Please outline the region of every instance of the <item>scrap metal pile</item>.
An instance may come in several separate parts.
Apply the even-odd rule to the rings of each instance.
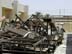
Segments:
[[[38,15],[39,17],[39,12],[37,15],[33,15],[26,21],[25,22],[23,21],[22,20],[19,16],[16,15],[16,19],[15,20],[10,22],[5,25],[2,31],[0,31],[0,54],[4,53],[19,54],[25,54],[23,53],[32,54],[44,54],[53,53],[56,47],[57,46],[61,43],[63,34],[63,32],[60,37],[56,27],[55,26],[51,19],[48,17],[44,18],[46,17],[42,18],[44,17],[39,18]],[[19,21],[16,20],[19,19]],[[57,38],[57,39],[54,38],[58,37]]]

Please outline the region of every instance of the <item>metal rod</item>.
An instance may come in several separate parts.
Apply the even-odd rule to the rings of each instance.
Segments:
[[[21,51],[17,50],[19,51],[15,50],[0,50],[1,53],[29,53],[34,54],[36,52],[26,51]]]

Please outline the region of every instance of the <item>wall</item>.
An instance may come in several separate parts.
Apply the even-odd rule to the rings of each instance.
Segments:
[[[0,17],[3,16],[9,16],[8,13],[10,14],[10,12],[5,10],[9,9],[13,9],[12,6],[12,2],[15,0],[0,0]],[[0,28],[2,23],[3,22],[0,22]]]
[[[26,4],[24,7],[24,21],[26,21],[28,17],[28,10],[29,8]]]
[[[60,26],[64,28],[66,32],[72,32],[72,22],[60,22],[55,22],[55,25]],[[62,25],[61,23],[62,23],[64,24]]]
[[[72,22],[66,22],[66,24],[65,22],[63,26],[67,33],[68,32],[72,32]]]
[[[28,17],[28,6],[27,5],[19,4],[19,2],[18,1],[14,1],[13,5],[14,3],[13,7],[14,11],[13,9],[13,18],[15,18],[15,14],[19,14],[19,15],[23,21],[26,21]]]
[[[0,16],[7,16],[9,14],[10,15],[10,20],[12,20],[16,18],[15,14],[17,14],[17,13],[21,13],[20,17],[25,21],[28,18],[28,8],[27,5],[19,4],[18,0],[0,0]],[[8,10],[11,10],[11,11],[8,11]],[[0,22],[0,25],[1,25],[1,22]],[[7,8],[7,11],[6,11]],[[7,17],[7,18],[9,18]],[[11,15],[10,14],[11,14]]]
[[[1,7],[10,8],[8,9],[13,9],[12,6],[12,2],[15,0],[0,0],[1,4]]]
[[[24,12],[24,5],[20,4],[18,4],[17,12]]]
[[[63,17],[59,18],[61,17],[56,18],[52,18],[52,20],[56,23],[54,24],[59,24],[59,26],[62,22],[63,24],[63,28],[64,28],[66,32],[72,32],[72,16],[67,16],[69,17]],[[62,26],[62,25],[61,24],[61,26]]]

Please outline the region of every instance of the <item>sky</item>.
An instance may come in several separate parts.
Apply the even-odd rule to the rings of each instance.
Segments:
[[[47,13],[53,15],[72,15],[72,0],[19,0],[19,3],[26,5],[30,6],[29,7],[29,14],[32,14],[36,12],[41,12],[45,14]]]

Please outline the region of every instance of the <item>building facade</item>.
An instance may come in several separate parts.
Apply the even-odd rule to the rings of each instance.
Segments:
[[[7,20],[7,21],[15,19],[15,14],[18,14],[19,12],[19,16],[21,17],[21,19],[25,21],[28,17],[28,6],[26,5],[21,4],[17,1],[19,0],[0,0],[0,16],[5,16]],[[1,24],[1,23],[0,22],[0,24]]]

